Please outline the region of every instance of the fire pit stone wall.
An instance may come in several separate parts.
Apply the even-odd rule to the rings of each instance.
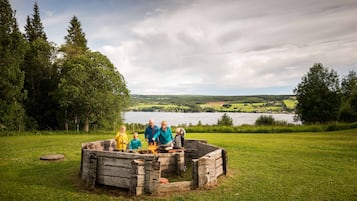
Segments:
[[[181,151],[169,153],[147,154],[120,152],[114,151],[115,147],[115,140],[105,140],[103,141],[90,142],[82,144],[81,171],[81,179],[85,181],[88,188],[94,188],[96,184],[108,185],[128,189],[134,195],[139,195],[143,193],[156,194],[162,192],[176,191],[182,189],[194,189],[216,184],[218,176],[227,174],[227,154],[225,150],[208,144],[206,140],[185,140],[185,152]],[[180,174],[184,169],[184,163],[192,165],[192,180],[185,182],[176,182],[168,184],[160,184],[160,178],[175,174]]]

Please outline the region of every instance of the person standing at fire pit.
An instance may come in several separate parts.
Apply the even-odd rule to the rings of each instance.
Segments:
[[[184,138],[186,133],[184,129],[182,128],[176,128],[176,134],[174,138],[174,148],[179,149],[184,147]]]
[[[155,125],[153,120],[150,119],[149,121],[149,125],[148,126],[145,130],[145,134],[144,132],[146,142],[150,145],[151,144],[153,144],[158,141],[157,140],[155,141],[154,142],[153,137],[159,133],[159,127]]]
[[[173,140],[171,128],[168,126],[167,121],[162,121],[160,130],[159,131],[152,139],[153,140],[159,140],[160,147],[166,149],[172,149],[173,145]]]
[[[128,142],[128,137],[126,133],[126,126],[122,125],[120,128],[119,132],[117,133],[115,137],[116,145],[117,150],[122,152],[126,151],[127,146]]]
[[[138,134],[136,131],[133,135],[133,139],[130,141],[129,148],[130,150],[141,149],[142,145],[142,144],[139,138],[138,139]]]

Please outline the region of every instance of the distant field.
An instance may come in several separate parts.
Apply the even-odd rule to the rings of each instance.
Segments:
[[[296,102],[295,98],[292,96],[155,96],[133,95],[132,101],[132,105],[128,110],[135,111],[154,111],[177,112],[246,112],[250,113],[252,112],[265,113],[272,112],[276,113],[287,112],[293,112],[295,108]]]
[[[296,100],[288,99],[287,100],[283,100],[283,102],[286,106],[288,109],[294,109],[296,107],[297,101]]]
[[[357,200],[357,129],[334,132],[278,134],[200,134],[188,133],[188,138],[207,139],[209,143],[223,147],[228,151],[229,163],[229,176],[219,179],[219,185],[213,189],[173,194],[160,199],[171,200],[200,200],[204,201],[213,200]],[[78,176],[80,165],[80,151],[81,143],[85,142],[112,138],[114,133],[97,135],[93,134],[60,134],[44,136],[39,135],[25,136],[0,137],[0,200],[128,200],[126,193],[119,193],[112,189],[98,188],[91,192],[84,189],[80,184],[80,180]],[[39,156],[50,153],[63,153],[66,157],[65,161],[51,162],[40,161]],[[147,196],[142,196],[137,200],[157,200],[158,198]]]

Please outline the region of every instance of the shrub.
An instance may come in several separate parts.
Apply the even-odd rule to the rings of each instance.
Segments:
[[[224,113],[221,118],[221,119],[218,120],[217,125],[220,126],[233,126],[233,119],[225,113]]]
[[[266,125],[273,125],[275,124],[275,120],[272,115],[262,115],[255,121],[255,125],[257,126]]]

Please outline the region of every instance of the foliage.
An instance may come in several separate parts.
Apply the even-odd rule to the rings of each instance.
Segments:
[[[304,123],[311,123],[335,121],[337,118],[340,105],[339,86],[339,82],[337,74],[334,70],[329,70],[320,63],[317,63],[312,66],[307,74],[303,76],[302,80],[294,90],[295,95],[298,102],[296,108],[297,118]]]
[[[129,94],[123,76],[118,72],[115,69],[107,57],[98,52],[93,52],[87,51],[86,53],[71,57],[64,61],[61,73],[57,95],[61,107],[67,112],[68,118],[75,118],[75,120],[81,119],[83,122],[85,131],[89,131],[89,124],[96,124],[100,127],[114,128],[113,127],[114,122],[121,123],[120,112],[127,104]],[[108,121],[112,125],[105,125]]]
[[[255,125],[259,126],[262,125],[274,125],[275,120],[272,115],[262,115],[255,121]]]
[[[74,15],[72,19],[71,19],[69,28],[67,30],[68,34],[65,38],[66,44],[61,47],[61,51],[62,51],[68,56],[76,55],[84,53],[88,50],[87,43],[87,39],[85,38],[85,34],[82,29],[81,24],[77,17],[75,16]]]
[[[11,6],[7,0],[0,0],[0,73],[0,130],[23,130],[25,115],[22,103],[24,96],[23,88],[24,82],[24,73],[21,69],[22,64],[26,47],[25,41],[22,34],[20,33],[15,16],[15,12],[12,10]]]
[[[221,119],[218,120],[217,125],[220,126],[233,126],[233,119],[225,113],[224,113],[221,118]]]
[[[273,125],[277,126],[279,125],[282,126],[287,125],[289,124],[285,121],[283,121],[275,120],[272,115],[262,115],[255,121],[255,125],[258,126],[275,126]]]
[[[57,86],[57,69],[55,69],[51,61],[54,55],[54,47],[47,40],[41,20],[37,3],[34,4],[34,5],[32,18],[28,16],[25,28],[26,31],[25,36],[28,41],[29,47],[26,53],[24,64],[25,79],[24,88],[27,92],[27,98],[24,104],[25,106],[26,112],[29,118],[27,127],[34,129],[58,129],[58,124],[56,118],[56,112],[58,109],[58,103],[52,95]]]
[[[348,75],[342,79],[341,86],[342,101],[341,106],[339,111],[339,115],[338,119],[341,121],[352,122],[357,121],[357,77],[356,72],[352,71],[350,71]]]
[[[39,7],[36,1],[33,8],[33,14],[31,19],[30,16],[27,16],[27,22],[25,26],[25,36],[28,41],[31,42],[39,38],[41,38],[45,40],[47,40],[46,34],[45,34],[43,25],[42,24],[40,16]]]
[[[357,171],[357,167],[354,162],[356,158],[357,134],[357,129],[335,132],[304,133],[284,134],[268,134],[264,135],[250,134],[198,134],[188,133],[186,138],[205,139],[211,144],[225,148],[228,153],[228,176],[219,178],[218,185],[208,190],[203,190],[169,194],[162,198],[149,195],[144,195],[138,198],[129,198],[135,200],[238,200],[355,200],[357,181],[357,174],[351,174]],[[0,177],[0,200],[128,200],[128,192],[118,189],[110,189],[98,186],[92,191],[86,190],[85,185],[80,182],[79,172],[80,160],[80,143],[113,138],[114,133],[109,133],[97,135],[89,134],[69,134],[61,133],[49,136],[41,136],[41,135],[1,137],[0,144],[0,152],[5,154],[0,155],[1,166]],[[47,153],[60,153],[65,155],[66,160],[55,162],[40,161],[38,157]]]
[[[285,122],[275,121],[274,125],[262,125],[258,126],[252,125],[228,126],[205,125],[199,126],[183,126],[187,132],[202,133],[281,133],[310,132],[321,132],[326,131],[343,130],[357,128],[357,122],[349,123],[334,123],[320,124],[298,125],[288,124]]]
[[[83,126],[87,132],[90,124],[94,129],[112,129],[121,122],[121,111],[128,105],[129,93],[124,78],[115,68],[108,58],[98,52],[93,52],[89,50],[85,36],[78,18],[74,16],[71,20],[68,30],[68,35],[64,37],[66,42],[59,50],[48,40],[41,20],[39,8],[37,1],[33,7],[33,14],[27,17],[24,36],[19,31],[14,13],[8,0],[0,0],[1,15],[0,20],[0,62],[1,66],[0,83],[0,131],[20,130],[26,125],[27,129],[55,129],[66,128],[70,125],[76,127]]]

